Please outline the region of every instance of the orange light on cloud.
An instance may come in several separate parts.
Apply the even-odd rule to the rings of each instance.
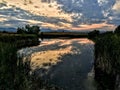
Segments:
[[[115,26],[111,24],[102,23],[98,24],[84,25],[79,25],[78,27],[74,27],[70,24],[65,23],[67,24],[63,23],[62,22],[62,26],[60,26],[53,24],[47,23],[45,23],[41,26],[46,27],[48,27],[53,29],[57,29],[55,28],[60,29],[64,29],[77,30],[89,30],[100,29],[101,27],[101,29],[105,27],[108,27],[110,31],[111,30],[114,30]]]
[[[66,13],[60,9],[59,10],[60,5],[55,1],[54,2],[49,4],[47,3],[40,2],[40,0],[30,0],[33,2],[31,3],[30,4],[29,0],[3,0],[6,2],[8,9],[9,7],[12,8],[10,7],[14,8],[17,7],[29,12],[34,15],[42,16],[48,19],[49,20],[53,19],[51,18],[58,19],[59,19],[58,24],[51,23],[47,23],[47,19],[46,21],[42,20],[40,22],[40,18],[39,20],[34,20],[28,19],[26,20],[18,18],[11,18],[13,19],[23,21],[25,21],[31,24],[36,24],[41,26],[42,27],[56,29],[54,30],[58,29],[62,29],[77,30],[86,30],[101,29],[105,28],[106,30],[106,27],[110,29],[111,30],[115,28],[115,26],[111,24],[107,24],[106,22],[97,24],[93,24],[89,25],[83,24],[76,26],[72,25],[71,21],[72,22],[74,23],[73,18],[72,20],[72,16],[74,16],[74,14]],[[114,10],[119,11],[120,7],[120,3],[116,3],[118,4],[115,4],[113,8]],[[68,21],[68,23],[64,23],[64,21],[62,23],[62,19],[64,19],[66,21]],[[5,20],[4,18],[0,18],[0,22]],[[113,17],[109,17],[109,19],[113,20]],[[2,1],[2,0],[0,1],[1,3]],[[14,6],[16,7],[13,7]],[[26,14],[27,16],[27,13]]]
[[[0,18],[0,22],[6,21],[8,19],[4,18]]]
[[[86,25],[80,25],[80,27],[74,27],[71,29],[76,30],[86,30],[93,29],[97,29],[105,27],[110,27],[114,28],[115,26],[111,24],[101,23],[100,24],[96,24]]]
[[[27,20],[29,23],[34,24],[39,23],[40,24],[44,22],[32,20]]]

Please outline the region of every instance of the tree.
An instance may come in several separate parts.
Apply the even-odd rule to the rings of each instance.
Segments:
[[[38,34],[39,34],[40,31],[39,26],[32,26],[32,30],[33,32],[31,33]]]
[[[37,34],[35,35],[39,34],[40,31],[39,26],[31,26],[28,24],[29,25],[25,25],[25,27],[20,28],[19,26],[17,29],[17,33],[22,34]]]
[[[115,33],[119,33],[120,35],[120,25],[118,26],[117,26],[114,32]]]
[[[23,28],[18,27],[17,29],[17,33],[20,34],[25,34],[26,32],[26,30],[22,27]]]
[[[89,38],[93,38],[99,35],[100,33],[100,31],[98,30],[94,30],[88,33]]]

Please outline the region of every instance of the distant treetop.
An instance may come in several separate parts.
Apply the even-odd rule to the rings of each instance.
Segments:
[[[120,25],[118,26],[117,26],[114,32],[115,33],[120,33]]]
[[[100,31],[98,30],[94,30],[88,33],[89,38],[93,38],[99,35],[100,33]]]

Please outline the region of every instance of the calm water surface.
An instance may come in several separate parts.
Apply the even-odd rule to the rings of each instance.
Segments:
[[[31,56],[32,56],[31,61],[32,65],[31,65],[33,72],[37,73],[38,75],[44,79],[48,80],[48,82],[56,86],[63,88],[63,90],[96,90],[94,79],[93,62],[94,64],[94,43],[91,41],[85,38],[81,39],[51,39],[42,41],[40,45],[35,47],[29,48],[26,50],[25,48],[22,52],[28,51]]]

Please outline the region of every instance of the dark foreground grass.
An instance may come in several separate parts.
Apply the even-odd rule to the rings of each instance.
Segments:
[[[29,84],[29,80],[28,76],[29,78],[28,69],[29,67],[26,66],[22,59],[18,58],[17,57],[17,45],[12,43],[6,43],[0,42],[0,90],[18,90],[16,89],[21,90],[26,90],[31,86],[27,85]]]
[[[17,50],[20,48],[28,46],[38,45],[39,43],[37,36],[31,35],[16,35],[12,34],[14,35],[8,34],[9,35],[5,34],[7,35],[1,35],[0,38],[0,90],[30,90],[31,86],[30,77],[29,71],[30,73],[30,63],[29,59],[23,61],[22,56],[21,58],[17,57]]]
[[[16,48],[15,47],[17,46],[13,45],[14,44],[0,42],[0,90],[8,90],[13,89],[13,87],[15,83],[14,84],[15,79],[14,81],[15,77],[15,74],[16,70],[15,70],[17,66]]]
[[[100,86],[98,87],[99,89],[97,90],[120,90],[119,86],[120,84],[120,36],[116,34],[104,34],[106,35],[102,35],[98,37],[95,37],[97,38],[93,41],[95,41],[95,78]]]

